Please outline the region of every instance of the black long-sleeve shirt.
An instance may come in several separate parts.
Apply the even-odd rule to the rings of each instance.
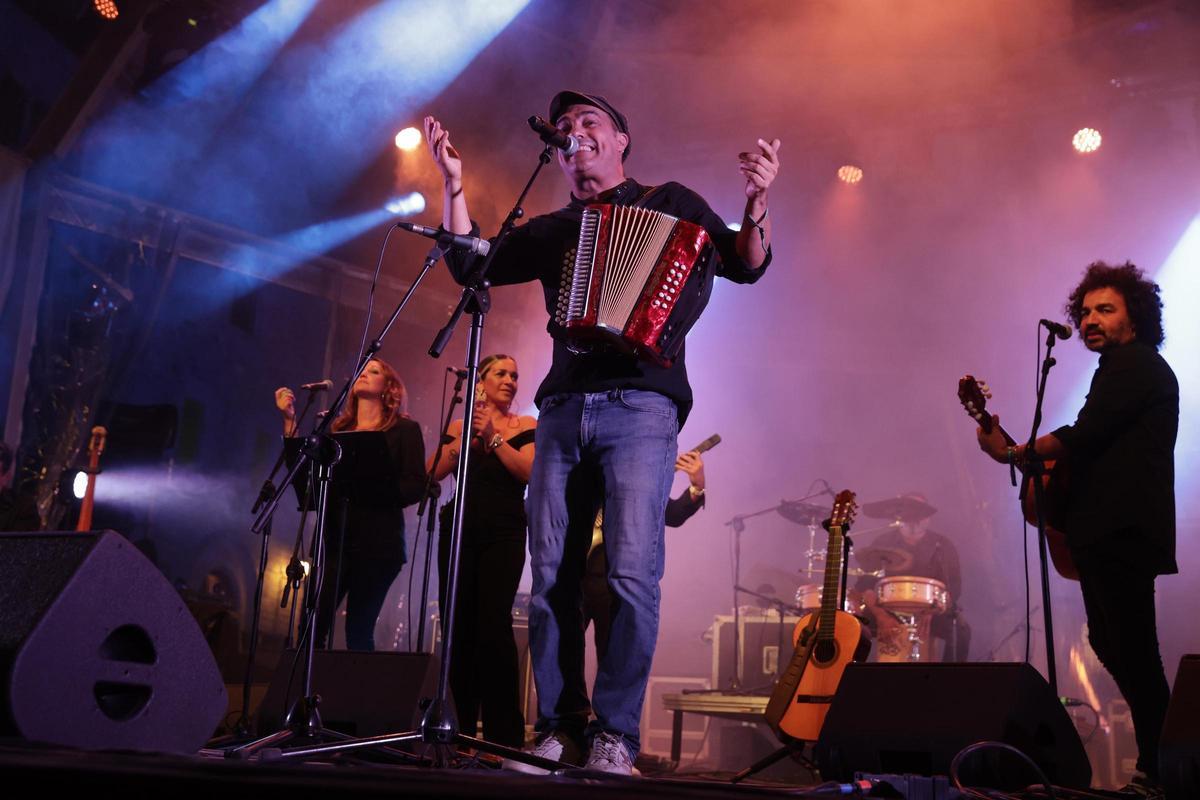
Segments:
[[[1175,553],[1174,452],[1179,416],[1179,387],[1173,371],[1153,347],[1136,341],[1103,352],[1085,403],[1074,424],[1052,431],[1068,451],[1070,474],[1067,502],[1066,538],[1075,557],[1116,556],[1159,574],[1177,573]]]
[[[567,347],[564,330],[553,321],[565,264],[573,263],[585,202],[573,197],[567,207],[536,217],[513,231],[501,245],[486,276],[494,286],[540,280],[550,318],[547,328],[553,339],[553,364],[534,397],[539,406],[545,397],[559,393],[600,392],[616,389],[641,389],[659,392],[673,399],[679,408],[681,425],[692,406],[692,392],[687,378],[683,348],[671,366],[661,367],[630,355],[605,351],[574,353]],[[639,206],[702,225],[712,239],[719,259],[715,269],[708,271],[700,302],[707,303],[714,274],[740,284],[757,282],[771,261],[770,252],[761,267],[753,268],[736,252],[736,235],[697,193],[673,181],[657,187]],[[633,206],[650,188],[629,179],[599,196],[594,202]],[[477,260],[466,251],[455,250],[448,254],[446,261],[457,281],[465,280]],[[472,235],[478,235],[478,226],[473,224]]]
[[[679,496],[670,500],[666,506],[665,515],[665,526],[670,527],[680,527],[705,504],[705,494],[694,499],[689,487]]]
[[[400,418],[395,425],[383,432],[393,469],[390,474],[371,477],[359,475],[351,479],[334,468],[329,501],[330,513],[327,544],[337,547],[343,527],[346,532],[345,551],[380,557],[405,556],[403,508],[419,501],[424,491],[426,481],[424,443],[419,424],[410,418]],[[296,495],[302,499],[308,488],[308,471],[304,469],[295,482]],[[295,450],[288,449],[289,467],[296,462]],[[336,436],[354,436],[355,432],[344,432]]]

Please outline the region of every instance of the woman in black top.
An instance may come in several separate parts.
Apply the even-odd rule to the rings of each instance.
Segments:
[[[423,439],[419,425],[406,415],[406,388],[393,368],[379,359],[370,360],[355,384],[344,409],[331,426],[332,432],[383,431],[394,473],[377,481],[358,479],[350,484],[339,480],[336,466],[330,493],[322,587],[317,622],[317,647],[325,647],[330,638],[336,608],[346,598],[346,646],[352,650],[375,650],[374,627],[390,587],[406,561],[403,508],[420,500],[425,484]],[[276,391],[276,403],[284,417],[284,436],[296,436],[294,393],[284,386]],[[296,484],[307,484],[306,478]]]
[[[524,567],[526,527],[524,492],[533,464],[535,419],[511,413],[518,382],[517,364],[510,356],[494,353],[480,363],[473,436],[469,437],[468,493],[464,512],[450,681],[461,731],[473,736],[482,714],[484,739],[519,749],[524,743],[524,717],[520,706],[517,650],[512,630],[512,605]],[[429,465],[438,481],[455,471],[462,446],[462,423],[458,419],[448,429],[452,438],[438,464]],[[450,504],[443,508],[439,546],[439,575],[442,588],[447,580],[453,508]],[[443,595],[440,607],[448,607]]]

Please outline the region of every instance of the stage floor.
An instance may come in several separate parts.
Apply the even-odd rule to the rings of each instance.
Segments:
[[[829,797],[829,793],[810,793],[798,785],[752,781],[735,786],[715,778],[677,774],[667,777],[626,778],[579,772],[568,775],[529,776],[482,765],[440,769],[339,760],[316,763],[241,761],[205,755],[190,756],[108,751],[81,751],[27,744],[11,740],[0,744],[0,768],[9,787],[36,787],[39,793],[77,793],[84,788],[90,796],[113,797],[192,795],[202,792],[210,797],[233,798],[377,797],[401,795],[426,798],[522,798],[529,800],[647,797],[665,800],[698,800],[763,797]]]

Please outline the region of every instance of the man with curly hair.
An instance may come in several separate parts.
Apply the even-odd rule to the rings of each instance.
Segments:
[[[1162,664],[1155,622],[1154,583],[1157,575],[1176,573],[1175,547],[1174,454],[1179,412],[1179,390],[1175,374],[1157,351],[1164,339],[1159,287],[1130,262],[1116,267],[1099,261],[1089,266],[1081,282],[1070,295],[1065,311],[1088,349],[1101,355],[1084,405],[1075,422],[1036,439],[1035,452],[1043,459],[1069,459],[1070,473],[1065,531],[1069,548],[1079,570],[1090,643],[1130,706],[1139,752],[1137,771],[1126,791],[1135,796],[1163,797],[1158,781],[1158,744],[1171,693]],[[1024,464],[1025,446],[1008,447],[995,425],[989,435],[978,432],[980,447],[998,462]]]

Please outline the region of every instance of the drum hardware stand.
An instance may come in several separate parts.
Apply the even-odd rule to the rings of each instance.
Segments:
[[[1040,370],[1036,394],[1036,402],[1031,432],[1025,451],[1026,468],[1019,495],[1022,503],[1031,482],[1033,486],[1037,521],[1042,599],[1047,669],[1047,680],[1053,694],[1058,697],[1058,692],[1049,577],[1049,559],[1046,532],[1045,494],[1042,478],[1044,471],[1043,459],[1035,452],[1034,445],[1042,419],[1043,402],[1049,371],[1057,362],[1051,355],[1057,334],[1051,330],[1047,335],[1045,355]],[[1010,474],[1013,485],[1017,485],[1016,466],[1010,464]]]
[[[426,504],[435,494],[435,489],[438,485],[433,476],[442,457],[445,447],[454,439],[448,435],[448,429],[453,419],[455,407],[464,400],[462,392],[467,375],[466,371],[455,370],[456,380],[447,412],[439,436],[439,443],[427,477],[427,488],[418,510],[418,519],[424,513]],[[420,615],[416,645],[412,643],[410,634],[409,650],[413,652],[425,652],[425,632],[428,616],[428,589],[430,580],[434,538],[436,501],[429,510],[429,515],[426,520],[427,544],[424,567],[424,576],[419,607]]]
[[[329,487],[334,467],[341,457],[341,445],[329,435],[329,429],[348,398],[357,379],[382,348],[384,339],[424,278],[445,252],[440,243],[429,250],[421,271],[405,293],[378,335],[361,354],[358,365],[312,433],[305,440],[297,459],[274,494],[262,507],[252,527],[253,532],[261,534],[270,524],[284,494],[306,467],[316,464],[317,513],[312,542],[313,557],[305,594],[306,616],[301,644],[303,648],[302,694],[290,707],[278,731],[224,751],[227,758],[248,758],[257,754],[264,756],[279,754],[277,746],[294,739],[314,741],[349,740],[351,736],[323,727],[319,713],[320,696],[314,692],[313,667],[317,621],[323,579]],[[390,755],[411,759],[412,755],[398,750],[388,750]]]
[[[449,697],[449,675],[453,654],[453,638],[460,552],[471,447],[462,447],[457,468],[449,563],[439,677],[436,696],[430,700],[417,730],[363,738],[339,737],[342,741],[315,746],[290,748],[271,752],[274,758],[307,758],[404,743],[423,743],[433,746],[433,758],[426,760],[436,767],[447,766],[453,745],[466,745],[475,749],[550,770],[566,769],[570,766],[469,736],[460,732]],[[431,356],[438,358],[449,341],[462,314],[470,310],[471,323],[467,354],[467,382],[471,387],[477,384],[479,356],[486,314],[491,309],[486,274],[503,241],[524,214],[522,203],[542,168],[551,161],[555,148],[548,145],[540,154],[537,165],[503,223],[483,263],[462,281],[463,289],[460,300],[446,325],[439,333],[429,350]],[[463,432],[471,430],[476,404],[464,404]]]

